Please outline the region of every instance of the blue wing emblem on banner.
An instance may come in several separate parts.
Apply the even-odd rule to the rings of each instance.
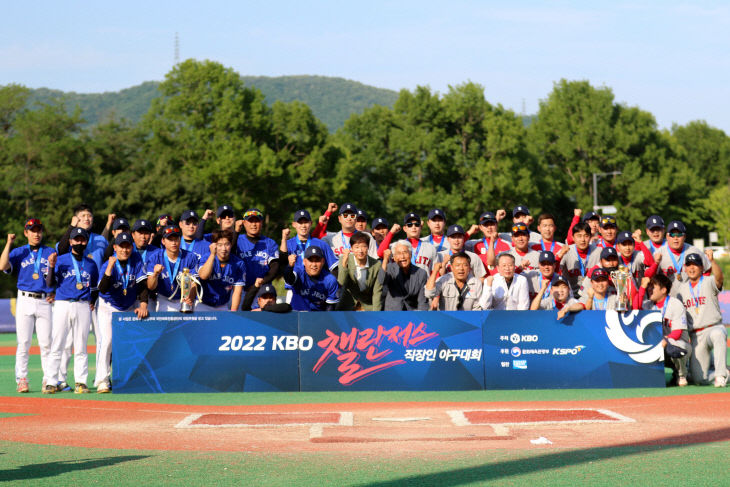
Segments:
[[[635,341],[628,336],[626,332],[625,327],[632,325],[634,320],[638,314],[638,311],[633,311],[621,314],[616,311],[606,311],[606,332],[607,336],[613,345],[618,349],[628,354],[631,359],[639,363],[648,364],[664,360],[664,352],[660,342],[656,344],[647,344],[644,340],[644,335],[648,325],[661,321],[661,314],[659,311],[646,314],[635,328],[636,337],[638,341]]]

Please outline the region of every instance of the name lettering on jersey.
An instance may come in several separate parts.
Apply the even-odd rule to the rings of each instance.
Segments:
[[[22,269],[30,265],[34,265],[35,263],[35,259],[31,257],[30,259],[24,260],[23,260],[20,265]],[[40,260],[41,265],[45,264],[48,265],[48,261],[47,259],[42,257]]]
[[[684,304],[685,308],[689,309],[689,308],[697,306],[705,305],[706,303],[706,297],[702,296],[699,296],[701,297],[687,299]]]
[[[305,288],[300,291],[299,294],[304,297],[305,296],[310,296],[316,299],[321,301],[325,301],[326,299],[326,294],[317,291],[317,290],[309,288]]]
[[[76,273],[74,269],[71,269],[67,271],[63,273],[62,272],[62,277],[65,279],[76,276]],[[85,270],[81,272],[81,277],[90,279],[91,277],[90,273]]]

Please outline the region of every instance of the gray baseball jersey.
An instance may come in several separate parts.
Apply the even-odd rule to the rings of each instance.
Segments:
[[[539,252],[533,251],[535,250],[530,250],[526,253],[520,256],[520,252],[513,248],[507,252],[515,257],[515,265],[521,268],[523,272],[533,270],[537,270],[539,267]],[[529,262],[524,266],[522,265],[525,260]]]
[[[570,296],[568,299],[562,306],[558,307],[553,297],[549,297],[551,298],[541,300],[539,307],[539,310],[546,310],[561,309],[567,306],[569,307],[573,305],[578,303],[578,300]]]
[[[468,251],[463,251],[469,256],[470,260],[471,271],[474,276],[478,278],[482,278],[487,274],[483,263],[479,256],[472,252]],[[446,250],[438,253],[438,262],[444,262],[445,272],[451,272],[450,260],[452,255],[450,250]]]
[[[529,242],[530,244],[539,243],[542,238],[541,234],[530,230],[530,235]],[[506,241],[510,243],[512,242],[512,234],[509,232],[499,233],[499,238]]]
[[[702,255],[704,272],[711,270],[711,265],[705,254],[696,247],[690,245],[685,243],[682,252],[679,256],[673,253],[666,244],[659,249],[661,257],[659,268],[672,282],[672,289],[669,291],[671,296],[676,297],[679,288],[678,283],[687,281],[688,277],[684,268],[684,260],[686,256],[692,253],[696,253]]]
[[[349,249],[350,247],[349,240],[350,242],[350,237],[346,236],[342,231],[338,232],[328,232],[326,236],[322,240],[328,244],[332,249],[334,253],[338,258],[343,253],[344,249]],[[379,259],[377,252],[377,246],[374,239],[370,233],[366,232],[361,232],[370,237],[370,241],[368,251],[368,255],[376,259]]]
[[[429,236],[423,237],[419,240],[426,242],[432,245],[436,248],[439,253],[445,250],[450,250],[450,245],[446,236],[442,236],[441,241],[437,243],[434,239],[432,235],[427,235]]]
[[[589,270],[600,263],[600,255],[601,249],[597,249],[596,245],[590,244],[587,250],[587,254],[585,259],[581,258],[574,243],[570,249],[562,258],[560,264],[561,275],[568,281],[575,297],[579,296],[581,281]]]
[[[409,240],[401,240],[391,243],[390,248],[392,253],[396,244],[403,242],[407,242],[411,247],[412,256],[411,263],[425,270],[430,274],[433,268],[433,264],[438,261],[439,257],[435,247],[429,243],[419,240],[415,248]]]
[[[693,288],[688,279],[681,282],[677,287],[677,297],[682,303],[686,310],[688,324],[690,330],[695,330],[723,323],[718,299],[718,295],[720,291],[717,287],[714,276],[701,276],[699,283]]]
[[[662,318],[663,334],[667,337],[672,331],[679,330],[683,330],[679,340],[670,339],[671,343],[686,350],[689,349],[690,340],[688,331],[687,314],[683,304],[679,299],[668,296],[661,310],[650,300],[645,300],[642,307],[645,310],[658,310],[662,312]]]
[[[592,299],[593,301],[593,310],[615,310],[617,307],[618,301],[617,297],[615,293],[607,293],[607,296],[603,299],[593,298],[589,298],[587,292],[579,298],[579,302],[587,308],[589,300]]]
[[[539,270],[533,270],[531,271],[523,272],[523,274],[528,280],[529,294],[531,302],[539,292],[541,288],[543,277]],[[551,279],[551,282],[543,297],[543,301],[548,300],[552,300],[551,292],[552,286],[558,278],[558,274],[554,273]]]

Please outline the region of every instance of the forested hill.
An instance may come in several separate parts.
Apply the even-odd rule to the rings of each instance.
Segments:
[[[246,86],[255,86],[265,95],[267,103],[271,104],[278,100],[285,102],[297,100],[308,105],[316,117],[326,124],[331,132],[343,126],[344,122],[354,113],[361,114],[366,108],[376,105],[392,107],[398,96],[397,92],[370,86],[357,82],[340,78],[317,76],[295,76],[267,77],[241,76]],[[101,121],[111,118],[125,118],[136,124],[148,110],[152,99],[160,95],[157,88],[159,83],[150,81],[118,92],[109,92],[98,94],[86,94],[42,88],[31,90],[30,103],[37,101],[48,102],[55,98],[65,97],[67,109],[72,112],[78,104],[88,125],[95,125]]]

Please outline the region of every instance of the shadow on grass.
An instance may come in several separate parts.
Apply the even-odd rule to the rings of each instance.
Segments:
[[[24,480],[51,477],[74,471],[81,471],[114,465],[125,462],[149,458],[149,455],[132,455],[128,456],[116,456],[92,459],[80,460],[70,460],[24,465],[16,468],[5,470],[0,470],[0,481]]]
[[[665,437],[650,441],[619,444],[608,447],[561,451],[527,458],[487,464],[473,467],[462,468],[398,478],[393,480],[363,484],[368,487],[393,487],[407,485],[420,485],[456,486],[478,482],[485,482],[543,471],[579,465],[586,463],[630,456],[647,452],[687,447],[696,444],[730,440],[730,427],[698,433]]]

